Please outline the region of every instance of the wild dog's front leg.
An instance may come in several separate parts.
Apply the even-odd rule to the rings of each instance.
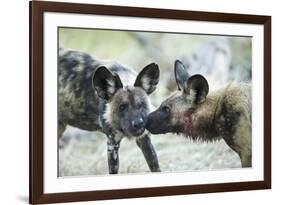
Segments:
[[[112,174],[116,174],[118,173],[119,165],[119,156],[118,152],[120,145],[120,140],[117,141],[108,136],[107,147],[108,165],[109,169],[109,173]]]
[[[161,171],[160,168],[157,155],[155,150],[148,135],[146,134],[147,135],[137,138],[136,141],[137,145],[139,146],[143,153],[147,163],[149,167],[152,172],[159,172]]]

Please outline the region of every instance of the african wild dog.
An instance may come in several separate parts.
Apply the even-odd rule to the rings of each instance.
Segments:
[[[209,87],[207,80],[201,75],[196,75],[190,76],[181,62],[177,60],[175,63],[175,75],[178,88],[183,92],[174,94],[163,102],[160,107],[149,115],[146,127],[152,134],[158,134],[171,132],[174,133],[182,133],[194,140],[213,141],[223,138],[227,144],[240,156],[242,167],[251,167],[251,85],[244,83],[232,83],[225,87],[216,91],[212,92],[208,95]]]
[[[96,60],[88,54],[72,50],[59,48],[59,65],[58,63],[59,84],[58,96],[59,102],[59,112],[58,133],[61,137],[67,125],[70,125],[84,130],[93,131],[100,131],[106,134],[108,140],[107,146],[109,173],[118,173],[119,161],[118,150],[123,137],[131,138],[135,137],[137,145],[140,147],[151,171],[155,172],[160,170],[156,153],[150,139],[149,134],[145,129],[146,120],[151,106],[148,95],[155,90],[159,79],[159,67],[154,63],[147,65],[137,76],[134,71],[129,69],[118,63],[108,63]]]

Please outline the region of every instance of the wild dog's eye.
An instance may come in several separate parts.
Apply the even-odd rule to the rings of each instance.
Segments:
[[[128,104],[121,104],[119,107],[119,111],[122,112],[126,110],[128,106]]]
[[[162,109],[165,113],[170,113],[170,108],[167,106],[163,106]]]

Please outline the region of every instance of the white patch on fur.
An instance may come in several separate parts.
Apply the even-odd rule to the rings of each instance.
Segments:
[[[105,113],[103,115],[104,120],[105,118],[106,123],[111,124],[112,123],[111,112],[112,114],[111,109],[111,107],[109,103],[106,104]]]
[[[76,55],[78,56],[76,57],[80,64],[84,64],[85,63],[84,60],[84,55],[78,54],[80,55]]]
[[[113,151],[114,149],[114,145],[110,144],[107,145],[107,150],[109,151]]]
[[[75,67],[72,69],[77,72],[81,72],[84,68],[83,63],[82,62],[78,62],[80,63]]]
[[[114,136],[114,140],[117,142],[121,141],[123,139],[124,135],[123,133],[117,130],[116,131],[116,132]]]
[[[150,78],[144,75],[141,79],[141,85],[144,90],[148,91],[150,88]]]
[[[108,84],[107,91],[108,93],[113,94],[114,94],[114,93],[116,89],[116,87],[115,82],[109,79],[106,80]]]
[[[191,89],[190,92],[189,96],[188,94],[187,96],[187,100],[190,100],[192,102],[195,100],[196,94],[195,90]]]

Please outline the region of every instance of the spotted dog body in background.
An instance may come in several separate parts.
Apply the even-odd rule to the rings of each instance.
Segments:
[[[251,111],[251,85],[246,83],[232,83],[221,89],[211,92],[208,96],[209,90],[209,86],[207,80],[201,75],[196,75],[190,76],[184,66],[180,61],[175,61],[175,75],[177,84],[181,93],[177,92],[163,102],[160,107],[149,115],[146,128],[153,134],[158,134],[171,132],[174,133],[181,133],[195,140],[210,141],[214,141],[220,139],[224,139],[228,146],[238,154],[241,160],[242,167],[251,167],[252,163],[251,142],[251,122],[252,118]]]
[[[135,138],[138,145],[143,153],[151,171],[160,171],[157,155],[150,140],[149,134],[145,129],[146,120],[151,107],[148,95],[155,90],[159,79],[159,67],[154,63],[147,65],[138,75],[132,70],[127,68],[121,64],[98,61],[86,53],[59,48],[58,71],[58,133],[60,138],[68,125],[89,131],[100,131],[106,134],[107,138],[107,147],[109,171],[110,174],[118,173],[119,165],[119,160],[118,151],[122,137]]]

